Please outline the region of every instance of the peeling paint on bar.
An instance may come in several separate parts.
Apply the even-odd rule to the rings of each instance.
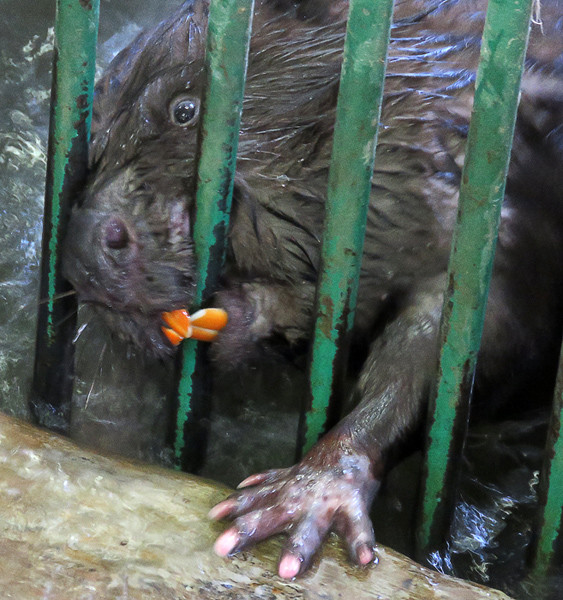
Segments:
[[[449,526],[456,481],[456,474],[462,448],[477,354],[479,348],[510,154],[533,0],[490,0],[484,30],[480,63],[477,75],[475,97],[460,191],[458,218],[453,238],[449,269],[449,286],[446,292],[440,335],[440,357],[439,380],[431,396],[428,446],[423,481],[424,498],[418,540],[421,556],[429,549],[435,550],[443,543]]]
[[[254,0],[215,0],[210,2],[206,58],[208,79],[201,130],[201,147],[196,198],[196,216],[194,224],[194,241],[197,260],[197,271],[200,275],[193,306],[199,306],[215,289],[224,259],[227,229],[234,182],[237,148],[254,4]],[[201,361],[203,351],[193,339],[184,342],[184,354],[178,393],[178,405],[176,435],[174,447],[178,465],[190,471],[196,470],[201,454],[200,441],[203,433],[197,421],[202,409],[201,370],[196,368]]]
[[[73,335],[76,319],[67,317],[76,313],[76,301],[74,296],[57,299],[57,296],[69,290],[71,286],[63,279],[60,268],[61,245],[75,190],[83,183],[86,171],[94,79],[99,10],[99,0],[86,2],[79,0],[66,1],[58,0],[57,7],[49,140],[41,270],[40,298],[35,360],[33,393],[31,408],[38,418],[40,413],[53,413],[55,419],[53,423],[42,422],[57,429],[65,429],[72,391]]]
[[[533,573],[537,576],[543,576],[547,574],[551,566],[561,565],[563,560],[563,416],[563,350],[562,348],[554,397],[553,408],[549,429],[539,494],[543,507],[543,513],[539,519],[540,525],[538,536],[538,541],[535,551]]]
[[[371,181],[382,98],[393,5],[393,0],[351,0],[340,85],[327,199],[327,217],[325,223],[322,257],[322,270],[317,292],[317,318],[311,358],[309,399],[310,405],[300,437],[304,439],[305,452],[313,445],[325,428],[329,405],[338,385],[339,375],[337,371],[345,362],[347,334],[353,323],[366,220],[371,188]]]

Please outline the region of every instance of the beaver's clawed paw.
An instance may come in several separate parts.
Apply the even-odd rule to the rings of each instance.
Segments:
[[[279,562],[278,572],[281,577],[292,578],[304,572],[329,531],[334,530],[346,541],[352,560],[359,565],[367,565],[375,559],[373,529],[368,513],[370,504],[379,483],[371,475],[366,461],[356,458],[347,465],[341,461],[337,466],[321,467],[303,462],[289,469],[274,470],[250,476],[238,486],[243,489],[215,506],[209,513],[212,519],[232,518],[235,523],[217,539],[214,548],[217,554],[225,556],[235,553],[274,534],[284,532],[289,535]]]

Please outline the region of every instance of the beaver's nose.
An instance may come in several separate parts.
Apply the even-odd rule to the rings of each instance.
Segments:
[[[103,241],[107,248],[114,250],[121,250],[127,247],[131,238],[127,225],[119,216],[113,216],[108,218],[103,227],[102,241]]]
[[[94,210],[82,208],[74,211],[69,223],[67,235],[64,242],[62,265],[64,275],[77,290],[82,300],[108,301],[110,297],[116,300],[122,301],[124,281],[118,281],[122,269],[130,263],[134,249],[133,234],[124,217]]]

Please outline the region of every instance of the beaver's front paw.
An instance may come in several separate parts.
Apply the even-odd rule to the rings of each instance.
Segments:
[[[235,370],[243,366],[263,365],[265,361],[276,361],[300,351],[302,345],[310,333],[312,299],[314,295],[314,289],[309,283],[298,286],[283,284],[268,284],[260,282],[242,282],[218,292],[213,299],[213,306],[222,307],[228,314],[228,323],[218,336],[211,349],[213,357],[221,368]]]
[[[310,454],[293,468],[268,471],[248,477],[239,486],[247,489],[234,494],[210,510],[210,516],[215,519],[234,518],[234,524],[217,539],[214,548],[218,555],[225,556],[237,552],[272,535],[282,532],[288,533],[288,539],[280,559],[278,572],[281,577],[292,578],[304,572],[329,531],[333,530],[346,540],[350,555],[353,561],[360,565],[366,565],[374,560],[374,536],[369,514],[370,505],[379,483],[372,475],[368,457],[351,454],[338,457],[337,464],[320,464],[316,457]]]
[[[216,294],[213,300],[213,305],[223,308],[228,313],[228,323],[218,336],[211,349],[212,357],[223,369],[230,370],[236,369],[243,365],[251,364],[255,358],[260,337],[254,324],[258,317],[260,308],[255,296],[249,292],[248,285],[240,284],[229,288]]]

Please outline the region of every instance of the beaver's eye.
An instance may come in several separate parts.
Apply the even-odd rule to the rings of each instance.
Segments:
[[[171,104],[170,115],[173,122],[178,125],[184,127],[194,123],[198,114],[198,104],[196,100],[189,98],[182,98],[176,100]]]

